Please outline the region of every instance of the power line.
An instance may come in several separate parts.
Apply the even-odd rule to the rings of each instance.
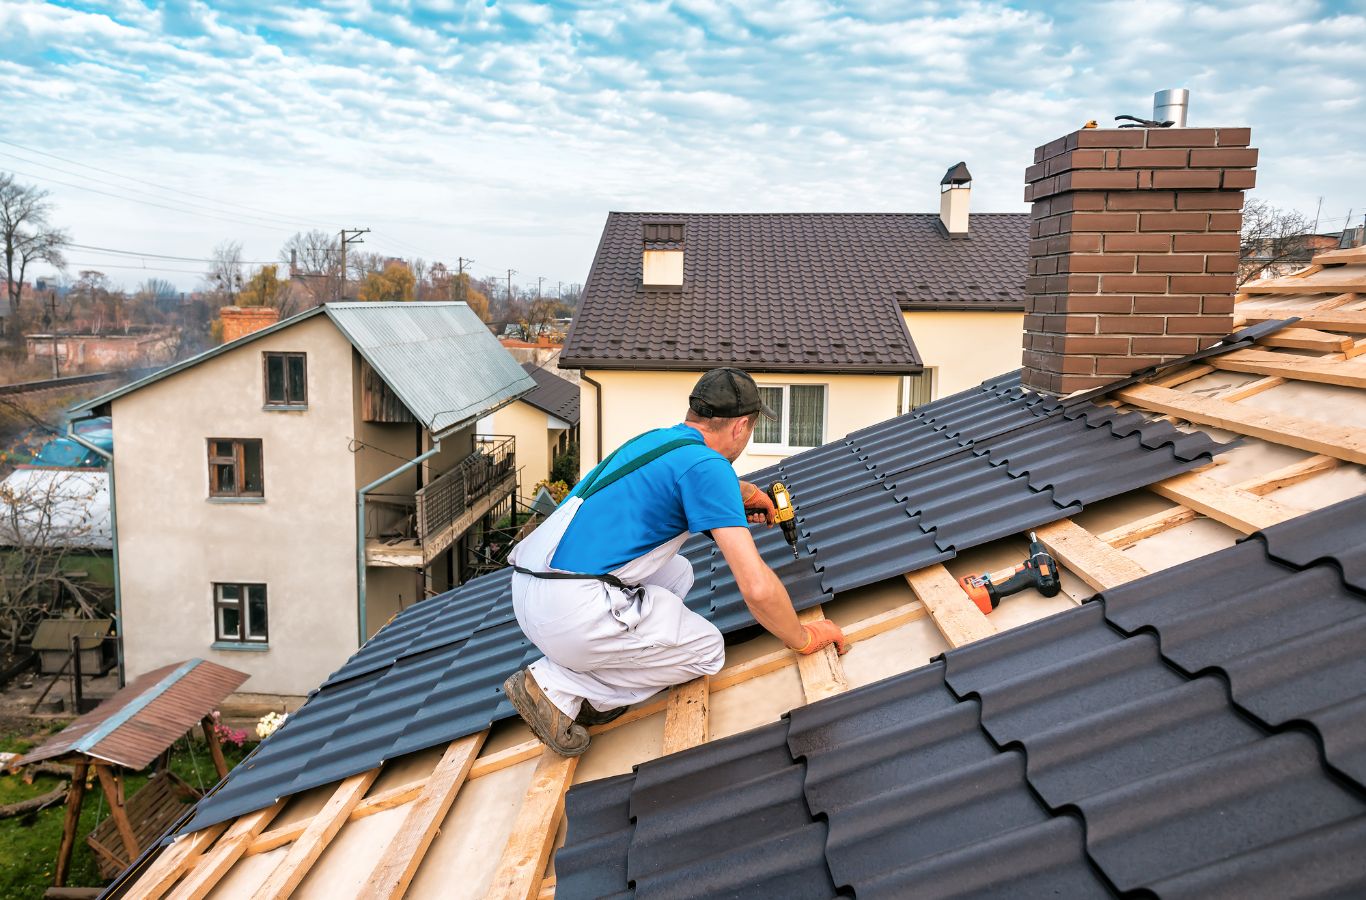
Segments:
[[[71,247],[84,250],[142,258],[146,258],[187,262],[203,262],[212,263],[218,261],[211,258],[195,258],[124,250],[68,242],[62,246]],[[279,260],[263,261],[240,260],[242,265],[277,265]]]

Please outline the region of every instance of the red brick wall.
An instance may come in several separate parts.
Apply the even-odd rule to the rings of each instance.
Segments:
[[[1025,385],[1059,395],[1108,383],[1140,368],[1203,349],[1231,330],[1244,190],[1254,185],[1257,150],[1249,148],[1249,128],[1216,129],[1093,129],[1074,132],[1035,150],[1035,164],[1026,170],[1026,201],[1032,202],[1031,257],[1027,291],[1023,360]]]
[[[254,332],[275,324],[279,317],[279,310],[272,307],[234,307],[221,307],[220,314],[223,325],[223,342],[227,343]]]

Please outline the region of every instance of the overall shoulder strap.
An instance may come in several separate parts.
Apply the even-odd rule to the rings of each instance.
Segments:
[[[590,481],[578,495],[584,502],[592,495],[668,453],[686,446],[698,444],[696,440],[680,438],[665,443],[632,459],[610,473],[599,478],[593,473]]]

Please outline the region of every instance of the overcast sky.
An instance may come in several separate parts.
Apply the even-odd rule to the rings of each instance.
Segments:
[[[1022,178],[1034,147],[1095,119],[1109,125],[1117,113],[1150,114],[1152,91],[1177,86],[1192,89],[1190,125],[1250,125],[1262,154],[1255,196],[1314,215],[1322,196],[1321,231],[1366,213],[1366,2],[1181,3],[1156,0],[1052,4],[781,0],[533,4],[450,0],[329,0],[289,3],[0,0],[0,167],[51,191],[58,222],[89,247],[198,258],[226,239],[240,240],[248,260],[272,260],[287,237],[300,228],[371,227],[367,250],[431,260],[473,256],[477,276],[517,269],[516,283],[583,281],[609,210],[694,211],[934,211],[939,177],[961,158],[974,174],[974,211],[1023,211]],[[72,270],[97,267],[130,288],[151,274],[193,289],[203,264],[71,249]]]

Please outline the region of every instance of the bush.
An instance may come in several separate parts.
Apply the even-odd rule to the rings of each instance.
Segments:
[[[545,487],[557,504],[563,501],[570,491],[570,487],[565,481],[561,480],[554,481],[543,479],[536,484],[532,490],[532,496],[534,497],[542,487]]]
[[[549,480],[553,482],[563,482],[570,488],[577,484],[579,477],[579,446],[577,441],[569,444],[565,452],[556,458],[552,465]],[[557,502],[562,498],[556,497]]]

